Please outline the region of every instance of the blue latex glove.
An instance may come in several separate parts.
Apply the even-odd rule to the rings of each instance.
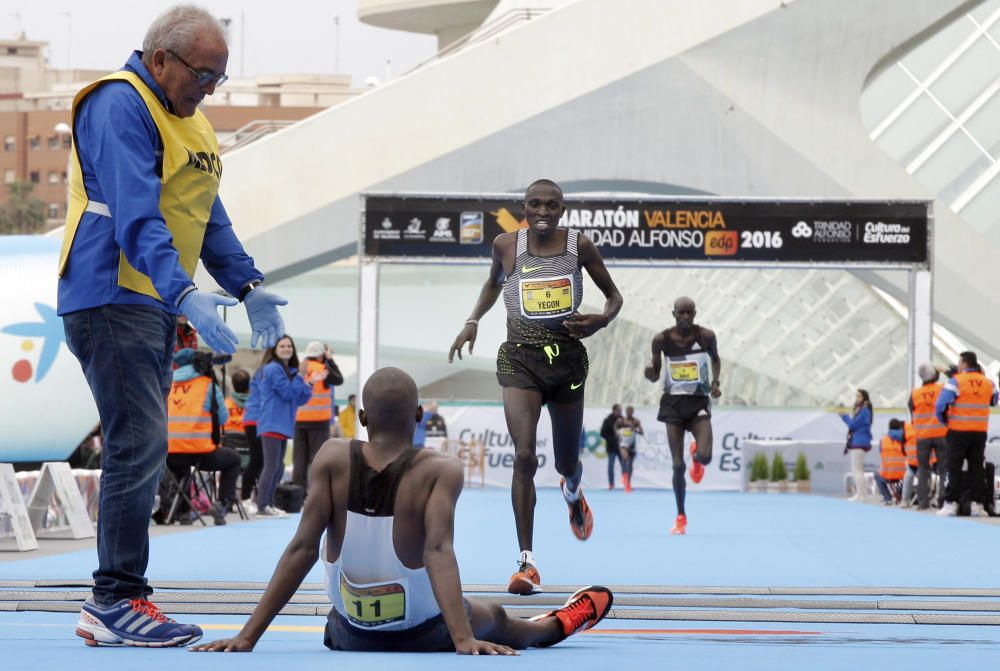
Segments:
[[[235,306],[238,302],[235,298],[227,297],[207,292],[195,290],[190,292],[184,297],[179,306],[181,313],[185,315],[197,331],[199,335],[212,350],[230,354],[235,353],[238,339],[234,332],[227,326],[218,313],[218,306]]]
[[[262,348],[273,347],[277,340],[285,334],[283,321],[276,307],[287,305],[287,300],[258,286],[249,292],[244,298],[244,302],[247,312],[251,328],[251,347],[256,348],[259,339]]]

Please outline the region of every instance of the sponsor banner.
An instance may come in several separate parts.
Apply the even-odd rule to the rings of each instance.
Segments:
[[[625,261],[673,261],[902,264],[928,264],[929,203],[913,201],[741,201],[721,199],[648,198],[639,200],[567,199],[567,209],[559,225],[579,230],[592,239],[605,259]],[[371,194],[365,200],[364,253],[372,257],[423,257],[490,258],[494,237],[526,226],[517,198],[487,197],[384,196]]]
[[[843,451],[846,441],[846,427],[836,413],[822,410],[715,409],[712,418],[714,440],[712,460],[701,483],[693,486],[700,490],[735,491],[745,488],[744,470],[749,468],[749,455],[758,450],[771,454],[779,450],[791,473],[799,450],[806,454],[818,492],[843,493],[843,475],[849,468]],[[439,412],[446,419],[448,438],[468,444],[474,440],[485,444],[485,481],[488,486],[510,487],[514,458],[514,445],[507,431],[503,407],[497,406],[442,406]],[[657,408],[637,408],[634,415],[641,421],[645,434],[638,436],[632,483],[636,487],[672,489],[672,462],[663,423],[656,420]],[[585,413],[581,457],[584,468],[583,485],[588,488],[607,488],[608,457],[598,431],[609,410],[587,409]],[[557,487],[561,477],[554,468],[551,427],[547,413],[543,411],[539,421],[536,442],[539,465],[535,480],[536,486]],[[874,447],[866,456],[866,470],[878,470],[878,441],[887,430],[890,417],[907,418],[904,412],[878,411],[873,424]],[[992,417],[987,452],[987,460],[1000,464],[1000,418]],[[691,433],[685,433],[684,462],[690,467]],[[615,463],[616,486],[621,487],[620,465]]]

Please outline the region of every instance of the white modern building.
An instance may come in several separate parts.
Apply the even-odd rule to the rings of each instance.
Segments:
[[[241,237],[275,286],[290,297],[287,329],[302,343],[318,338],[331,342],[350,378],[357,349],[359,193],[372,191],[520,193],[536,177],[555,178],[568,193],[693,194],[745,197],[934,200],[934,304],[936,357],[944,363],[962,348],[976,349],[987,362],[1000,357],[996,257],[1000,239],[1000,0],[590,0],[535,2],[472,0],[359,0],[360,17],[373,25],[438,34],[442,55],[406,75],[228,155],[222,195]],[[670,305],[680,294],[695,297],[701,321],[720,334],[725,405],[812,406],[851,402],[854,388],[868,388],[877,405],[903,405],[907,394],[906,274],[874,271],[611,269],[626,302],[620,318],[588,341],[592,364],[587,403],[653,404],[659,392],[641,377],[653,333],[671,324]],[[449,366],[445,356],[486,278],[486,266],[394,266],[381,269],[379,365],[398,365],[413,373],[427,397],[497,400],[493,356],[505,333],[499,304],[483,321],[475,355]],[[586,309],[600,310],[601,294],[589,284]]]

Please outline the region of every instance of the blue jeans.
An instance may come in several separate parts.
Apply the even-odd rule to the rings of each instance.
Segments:
[[[263,465],[261,474],[257,484],[257,497],[256,504],[260,510],[268,506],[273,506],[276,490],[280,483],[284,474],[284,460],[288,441],[264,435],[261,439],[263,459]]]
[[[882,496],[884,502],[890,503],[894,500],[894,496],[890,487],[901,481],[899,480],[888,480],[882,477],[879,473],[875,473],[874,478],[879,491]]]
[[[67,346],[80,363],[98,409],[104,437],[97,532],[98,568],[94,573],[94,600],[100,606],[107,606],[126,598],[145,598],[153,592],[144,575],[147,567],[149,544],[148,528],[156,492],[164,467],[167,450],[167,417],[166,400],[171,387],[173,350],[176,336],[176,317],[156,308],[130,305],[107,305],[63,315]]]

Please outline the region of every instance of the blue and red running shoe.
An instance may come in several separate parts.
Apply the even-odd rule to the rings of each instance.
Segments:
[[[89,597],[82,607],[75,633],[86,641],[87,646],[114,646],[165,647],[183,646],[198,641],[204,634],[198,625],[181,624],[163,615],[155,605],[145,599],[124,599],[107,608],[100,608]]]

